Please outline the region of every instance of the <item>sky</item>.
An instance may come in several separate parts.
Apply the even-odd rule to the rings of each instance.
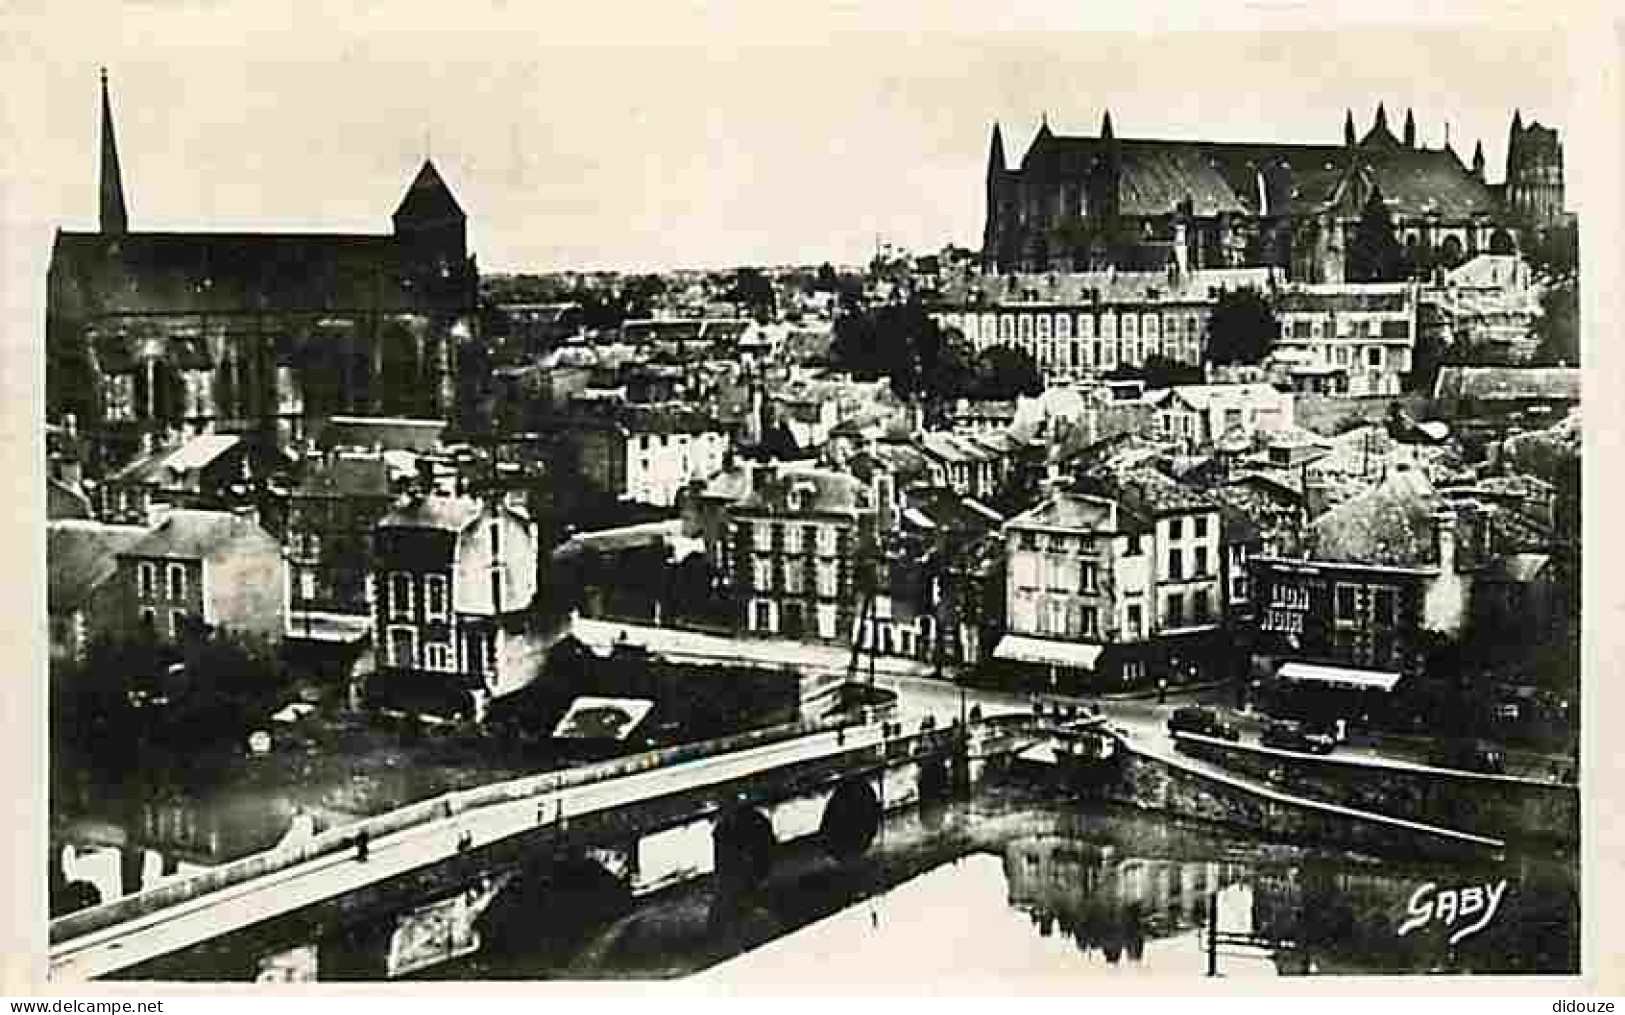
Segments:
[[[603,5],[570,18],[491,0],[453,4],[268,5],[241,3],[135,3],[112,11],[61,3],[13,9],[0,53],[6,151],[0,211],[30,273],[40,270],[54,228],[94,229],[97,206],[98,65],[109,71],[131,228],[381,231],[424,155],[430,153],[470,216],[470,244],[485,271],[864,262],[878,240],[913,249],[979,244],[990,123],[1001,121],[1010,158],[1019,159],[1045,111],[1056,132],[1095,133],[1108,106],[1119,136],[1337,143],[1347,107],[1363,133],[1381,99],[1395,131],[1413,106],[1423,143],[1440,144],[1446,124],[1463,159],[1483,140],[1493,182],[1500,177],[1512,108],[1568,131],[1570,76],[1564,36],[1520,23],[1517,31],[1450,24],[1431,31],[1350,25],[1335,33],[1304,17],[1259,21],[1274,31],[1190,32],[1201,20],[1140,19],[1137,31],[1084,32],[1078,22],[1033,16],[963,18],[952,3],[913,17],[873,5],[771,7],[791,19],[719,4]]]

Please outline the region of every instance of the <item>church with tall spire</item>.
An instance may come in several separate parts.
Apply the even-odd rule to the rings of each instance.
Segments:
[[[128,458],[138,447],[203,433],[241,433],[266,455],[304,439],[331,414],[452,419],[458,405],[459,351],[477,337],[478,269],[466,243],[467,217],[438,168],[426,155],[392,216],[390,231],[374,233],[132,231],[109,82],[104,69],[100,77],[99,227],[93,232],[57,230],[48,273],[47,330],[47,413],[54,422],[70,420],[91,440],[94,458],[106,467]]]
[[[1407,109],[1398,135],[1391,129],[1385,104],[1378,103],[1368,131],[1358,136],[1352,109],[1346,113],[1341,144],[1285,144],[1152,139],[1119,136],[1106,109],[1096,136],[1058,134],[1046,115],[1018,165],[1007,163],[1000,124],[995,123],[987,171],[983,261],[990,271],[1172,270],[1271,266],[1302,282],[1351,281],[1344,251],[1373,194],[1385,205],[1411,265],[1451,267],[1480,252],[1506,253],[1522,247],[1536,232],[1564,222],[1561,147],[1555,129],[1523,126],[1515,113],[1504,184],[1486,182],[1481,144],[1467,165],[1448,140],[1435,149],[1420,143],[1414,111]]]

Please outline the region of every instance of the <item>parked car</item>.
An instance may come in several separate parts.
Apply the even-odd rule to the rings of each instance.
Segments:
[[[1428,755],[1428,764],[1438,767],[1458,769],[1487,774],[1505,774],[1505,750],[1489,741],[1465,739],[1443,741],[1435,745]]]
[[[1235,741],[1239,740],[1240,734],[1234,725],[1223,719],[1214,708],[1202,706],[1184,706],[1174,710],[1167,721],[1167,728],[1170,734],[1183,732]]]
[[[1331,732],[1299,722],[1276,720],[1266,725],[1259,740],[1263,746],[1276,749],[1317,754],[1329,754],[1336,746],[1336,736]]]

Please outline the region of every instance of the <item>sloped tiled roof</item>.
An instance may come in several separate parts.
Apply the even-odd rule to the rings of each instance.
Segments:
[[[739,510],[828,514],[853,514],[870,510],[868,488],[855,477],[830,470],[800,466],[759,468],[752,482],[752,489],[737,505]],[[790,503],[787,496],[798,489],[812,492],[812,500],[794,508]]]
[[[1034,507],[1011,519],[1007,524],[1012,527],[1034,526],[1078,530],[1106,530],[1110,523],[1111,507],[1106,503],[1065,491],[1058,491]]]
[[[229,512],[205,510],[173,510],[141,539],[124,549],[121,555],[135,557],[158,557],[176,559],[203,559],[210,558],[243,540],[255,539],[271,544],[273,539],[255,521]]]
[[[433,450],[439,443],[447,425],[445,421],[439,420],[386,417],[332,416],[322,427],[318,443],[322,448],[345,447],[371,448],[378,445],[386,449],[424,452]]]
[[[1312,559],[1375,565],[1419,567],[1438,565],[1435,514],[1445,504],[1421,471],[1397,470],[1362,494],[1345,501],[1312,521],[1308,541]]]
[[[142,526],[113,525],[87,520],[74,519],[49,522],[47,526],[47,588],[48,610],[52,613],[67,613],[79,608],[98,587],[117,571],[117,556],[144,538],[147,530]]]
[[[380,528],[391,527],[432,529],[459,533],[481,514],[484,506],[476,499],[464,497],[430,496],[420,498],[392,510],[377,523]]]
[[[320,457],[309,462],[306,474],[295,491],[296,495],[308,497],[389,497],[392,489],[389,463],[381,456],[336,455],[330,462]]]
[[[1113,477],[1112,483],[1129,507],[1145,517],[1153,517],[1166,513],[1214,509],[1214,502],[1202,493],[1165,475],[1156,469],[1148,466],[1141,466],[1117,473]]]
[[[194,438],[179,446],[160,449],[129,464],[111,477],[112,482],[125,483],[161,484],[170,481],[172,473],[189,471],[206,467],[241,443],[241,438],[235,435],[206,434]]]
[[[1543,553],[1514,553],[1502,556],[1493,561],[1487,571],[1487,576],[1493,580],[1516,583],[1529,583],[1537,580],[1550,562],[1550,555]]]

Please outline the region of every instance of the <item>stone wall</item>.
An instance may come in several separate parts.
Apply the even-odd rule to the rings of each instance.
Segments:
[[[1348,397],[1300,394],[1295,396],[1293,408],[1293,419],[1296,424],[1319,433],[1330,435],[1337,431],[1342,422],[1352,417],[1358,417],[1372,423],[1380,423],[1386,420],[1390,404],[1396,402],[1414,419],[1421,420],[1431,418],[1431,398],[1425,394],[1409,394],[1389,396]]]
[[[1181,737],[1180,748],[1187,753],[1295,795],[1490,837],[1573,844],[1579,842],[1579,792],[1573,785],[1441,769],[1379,765],[1337,756],[1311,757],[1249,745]]]
[[[1370,854],[1400,854],[1410,858],[1475,858],[1499,855],[1500,841],[1311,800],[1186,767],[1172,760],[1138,753],[1125,743],[1115,777],[1101,786],[1104,799],[1140,808],[1261,832],[1274,839],[1333,845]]]

